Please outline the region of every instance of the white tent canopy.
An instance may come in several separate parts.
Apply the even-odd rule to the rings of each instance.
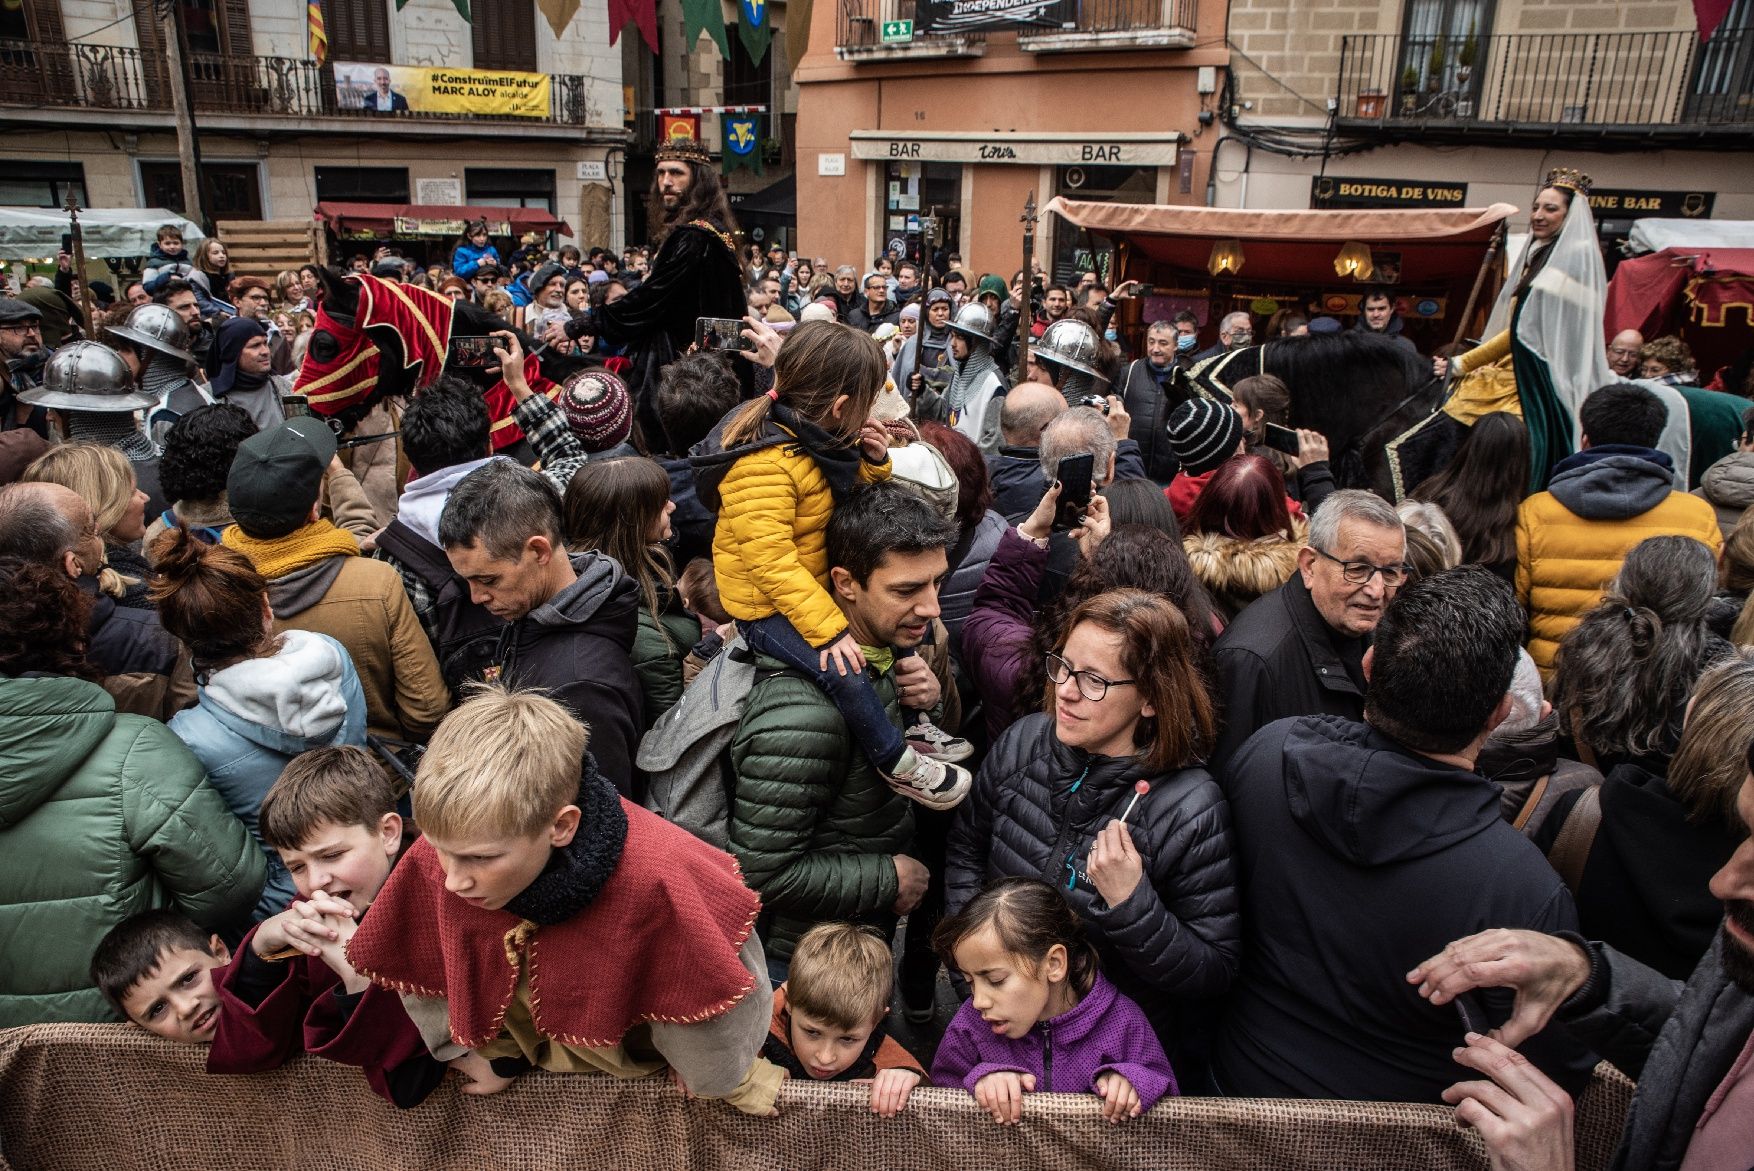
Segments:
[[[1636,221],[1628,239],[1627,249],[1634,255],[1656,252],[1669,248],[1695,249],[1724,248],[1754,248],[1754,220],[1712,220],[1651,218]]]
[[[172,223],[182,230],[189,254],[205,234],[194,223],[167,209],[149,208],[145,209],[84,209],[79,214],[84,255],[89,259],[145,257],[153,246],[158,228]],[[0,260],[52,260],[62,248],[62,242],[70,227],[68,213],[62,210],[30,207],[0,207]]]

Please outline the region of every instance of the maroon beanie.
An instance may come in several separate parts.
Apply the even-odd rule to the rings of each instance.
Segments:
[[[563,382],[559,403],[569,426],[588,453],[594,454],[606,451],[627,440],[630,434],[633,420],[631,398],[625,385],[619,378],[605,370],[593,369],[574,374]]]

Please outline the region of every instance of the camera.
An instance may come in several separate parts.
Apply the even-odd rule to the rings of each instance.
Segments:
[[[1090,407],[1098,410],[1105,416],[1109,414],[1110,406],[1107,397],[1100,395],[1091,394],[1080,397],[1073,405],[1078,406]]]

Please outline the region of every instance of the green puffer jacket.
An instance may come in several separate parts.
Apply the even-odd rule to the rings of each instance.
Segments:
[[[127,915],[173,905],[209,929],[241,922],[254,907],[266,877],[266,857],[208,782],[197,760],[176,736],[156,720],[116,712],[112,697],[92,683],[68,677],[0,678],[0,1028],[40,1022],[113,1020],[117,1016],[88,978],[90,959],[103,934]]]
[[[914,836],[913,802],[895,793],[858,748],[836,708],[811,680],[764,656],[756,657],[757,678],[729,753],[736,780],[729,825],[730,849],[743,867],[745,881],[763,897],[762,936],[768,958],[786,960],[803,932],[820,921],[852,921],[892,929],[899,882],[891,856],[906,852]],[[874,682],[893,719],[900,719],[892,677],[885,673]]]
[[[655,618],[643,605],[640,609],[631,658],[643,692],[645,729],[649,730],[683,695],[683,660],[701,637],[700,623],[673,603]]]

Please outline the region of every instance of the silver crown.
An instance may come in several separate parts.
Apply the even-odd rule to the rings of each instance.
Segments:
[[[21,402],[59,409],[99,412],[133,411],[158,406],[158,397],[134,390],[132,373],[123,358],[111,348],[92,341],[77,341],[56,349],[46,362],[43,386],[21,392],[17,397]]]

